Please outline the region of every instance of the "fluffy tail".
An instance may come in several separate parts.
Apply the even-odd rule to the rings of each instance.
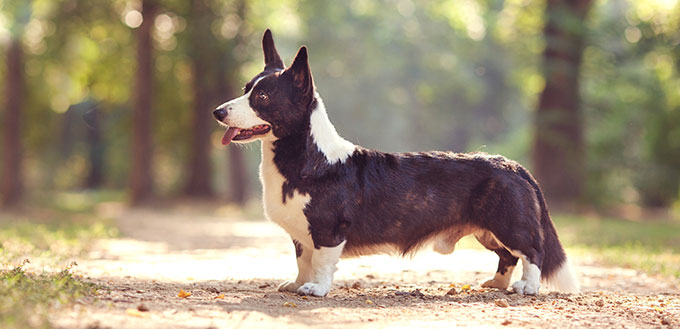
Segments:
[[[548,211],[543,194],[538,184],[531,174],[522,167],[519,171],[520,175],[531,184],[535,191],[541,210],[541,216],[540,221],[544,235],[544,256],[541,271],[541,279],[550,286],[560,291],[567,292],[576,292],[580,291],[578,282],[574,275],[563,248],[560,242],[555,228]]]

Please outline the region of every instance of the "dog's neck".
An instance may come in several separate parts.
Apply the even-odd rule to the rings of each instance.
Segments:
[[[297,135],[293,136],[285,137],[286,141],[278,140],[281,143],[287,142],[291,140],[295,140],[300,152],[299,156],[304,156],[304,152],[320,152],[325,158],[326,163],[330,165],[340,162],[344,162],[355,150],[356,146],[339,135],[333,125],[330,121],[323,102],[319,95],[315,91],[315,102],[312,102],[314,108],[311,109],[309,128]],[[267,160],[273,160],[273,152],[277,140],[262,140],[263,156],[263,164],[266,165]],[[316,146],[317,150],[307,149],[313,146]]]
[[[330,164],[338,162],[344,162],[355,150],[356,146],[350,142],[342,138],[337,132],[335,128],[329,119],[323,102],[318,93],[315,93],[316,107],[312,110],[310,118],[310,135],[312,140],[319,150],[323,153]]]

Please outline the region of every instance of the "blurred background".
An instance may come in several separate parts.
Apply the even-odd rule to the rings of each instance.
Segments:
[[[655,217],[676,217],[680,208],[680,6],[677,0],[437,0],[325,1],[297,0],[3,0],[0,6],[0,123],[2,128],[0,198],[3,207],[30,207],[34,200],[64,201],[69,193],[97,193],[133,204],[181,198],[202,199],[242,205],[261,197],[257,173],[259,144],[223,147],[219,142],[223,130],[211,118],[213,107],[242,93],[243,84],[264,67],[260,45],[263,30],[271,28],[284,62],[290,63],[299,45],[308,45],[315,83],[340,134],[356,144],[385,151],[445,150],[494,152],[515,159],[531,170],[544,188],[549,206],[566,211],[592,211],[639,217],[652,209]]]

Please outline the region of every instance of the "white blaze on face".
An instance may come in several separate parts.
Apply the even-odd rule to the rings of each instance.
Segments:
[[[219,106],[218,109],[224,109],[227,111],[227,115],[223,123],[228,126],[246,129],[261,124],[270,124],[259,117],[251,106],[249,98],[252,92],[252,88],[248,93]]]
[[[256,85],[263,78],[259,78],[254,84],[249,92],[241,96],[219,106],[217,109],[224,109],[227,113],[226,117],[221,123],[229,127],[222,139],[222,143],[225,145],[229,143],[233,138],[239,134],[242,129],[248,129],[260,125],[272,125],[260,118],[250,104],[250,96]],[[272,135],[271,130],[269,133],[262,135],[257,135],[258,139],[265,136]]]

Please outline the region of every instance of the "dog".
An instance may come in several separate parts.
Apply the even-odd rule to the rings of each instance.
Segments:
[[[425,152],[415,153],[385,153],[360,147],[342,138],[330,122],[323,102],[315,88],[305,45],[299,49],[291,66],[286,68],[275,46],[271,31],[266,29],[263,37],[264,69],[245,85],[244,95],[222,104],[213,111],[214,118],[227,129],[221,141],[225,146],[231,142],[247,143],[260,139],[262,157],[259,173],[263,189],[263,203],[266,216],[284,229],[292,237],[299,272],[296,279],[281,283],[277,290],[322,297],[329,293],[339,258],[387,252],[409,255],[431,242],[435,251],[445,254],[451,253],[460,237],[473,234],[482,245],[499,255],[498,271],[481,286],[506,290],[509,286],[512,272],[520,258],[523,265],[522,278],[511,286],[518,294],[537,295],[542,280],[563,291],[576,292],[578,287],[550,216],[540,187],[530,173],[518,163],[500,156],[480,153]]]

